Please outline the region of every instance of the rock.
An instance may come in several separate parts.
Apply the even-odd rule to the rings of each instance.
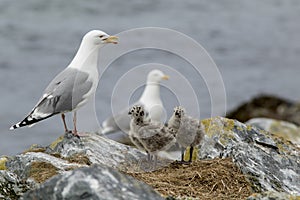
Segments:
[[[5,166],[6,169],[18,175],[22,179],[26,180],[31,177],[36,183],[41,183],[55,175],[58,174],[81,167],[87,166],[93,164],[100,164],[119,169],[123,171],[137,169],[144,166],[139,164],[146,164],[140,161],[146,158],[146,154],[132,147],[121,144],[109,139],[100,136],[96,134],[88,134],[80,139],[71,135],[73,134],[66,134],[45,148],[35,145],[34,145],[28,150],[21,154],[8,159],[4,157],[0,159],[6,159]]]
[[[62,199],[70,199],[74,200],[79,199],[91,199],[95,200],[118,199],[143,199],[147,200],[164,199],[158,194],[152,188],[144,183],[138,181],[127,175],[121,173],[109,167],[95,165],[88,168],[82,168],[59,175],[51,179],[36,189],[28,192],[23,196],[24,200],[29,199],[43,200]]]
[[[6,163],[8,159],[9,158],[5,156],[1,156],[3,157],[0,157],[0,170],[6,170]]]
[[[294,144],[300,147],[300,127],[294,124],[289,122],[271,119],[265,118],[253,118],[255,119],[251,119],[245,123],[251,125],[252,125],[265,130],[274,134],[278,137],[281,137],[285,138],[290,141]]]
[[[231,157],[241,170],[248,178],[252,185],[252,189],[256,192],[273,191],[300,194],[300,173],[299,148],[294,145],[289,141],[282,137],[278,137],[274,134],[250,125],[246,125],[234,120],[218,117],[210,119],[202,120],[202,122],[205,126],[206,137],[199,150],[199,157],[200,159],[221,157],[222,158]]]
[[[146,154],[139,150],[130,146],[125,145],[99,135],[90,133],[87,133],[87,136],[81,137],[81,139],[72,136],[72,134],[67,134],[56,141],[47,148],[46,153],[56,153],[60,154],[64,158],[68,158],[75,155],[79,154],[86,155],[91,164],[100,164],[119,169],[119,170],[124,171],[135,169],[141,167],[147,167],[143,166],[144,162],[140,162],[146,158]],[[169,162],[169,160],[161,160],[160,165],[167,165]]]
[[[244,103],[237,108],[230,112],[225,116],[228,118],[235,119],[241,122],[245,122],[253,118],[261,118],[259,117],[276,119],[291,122],[300,125],[300,104],[284,99],[275,96],[267,95],[262,95],[257,97],[256,97],[249,101]]]
[[[83,165],[75,163],[70,163],[66,160],[44,153],[40,152],[26,152],[28,153],[17,155],[14,157],[9,159],[6,164],[7,170],[11,171],[18,175],[21,179],[26,180],[29,178],[31,178],[38,183],[40,183],[57,174],[74,169],[80,167],[87,165]]]
[[[291,195],[286,193],[272,192],[265,192],[263,193],[258,193],[252,194],[249,198],[248,196],[247,200],[285,200],[289,199],[292,200],[296,200],[300,198],[300,196]]]
[[[1,170],[0,177],[1,190],[0,198],[13,199],[21,197],[26,190],[31,190],[24,195],[24,199],[55,199],[78,199],[83,198],[92,199],[162,199],[151,188],[119,172],[138,172],[145,169],[146,153],[95,134],[88,133],[85,137],[78,138],[68,134],[64,135],[47,147],[34,145],[23,153],[12,157],[0,157],[0,164]],[[285,136],[280,135],[281,130],[276,132],[277,129],[268,129],[260,123],[256,125],[244,124],[238,121],[220,117],[203,120],[206,136],[201,145],[194,149],[197,154],[192,155],[201,159],[222,158],[231,158],[251,184],[252,190],[258,193],[271,192],[288,193],[294,195],[300,195],[300,164],[299,159],[300,149]],[[294,133],[298,132],[298,127],[280,122],[284,130],[290,130]],[[160,166],[168,165],[169,160],[160,160]]]
[[[59,138],[49,146],[45,147],[34,145],[23,153],[9,158],[5,157],[0,157],[0,168],[6,170],[5,172],[14,174],[20,181],[20,183],[24,183],[24,187],[27,188],[27,182],[32,182],[30,189],[32,189],[43,183],[52,177],[62,174],[69,174],[69,172],[75,169],[89,166],[93,164],[99,164],[102,166],[108,166],[123,171],[129,170],[134,171],[145,170],[143,169],[149,166],[144,162],[140,162],[146,159],[146,154],[132,147],[121,144],[109,139],[100,136],[96,134],[87,133],[87,135],[81,138],[73,137],[72,134],[67,134]],[[3,186],[9,184],[8,180],[3,178]],[[160,160],[160,164],[167,165],[169,161],[164,163],[164,160]],[[4,198],[9,198],[8,193],[3,193]],[[119,176],[115,178],[123,178],[123,176]]]
[[[21,181],[19,177],[15,174],[11,172],[3,170],[0,170],[0,199],[7,199],[5,200],[13,199],[17,199],[21,197],[25,192],[35,187],[34,183],[32,183],[29,181]]]

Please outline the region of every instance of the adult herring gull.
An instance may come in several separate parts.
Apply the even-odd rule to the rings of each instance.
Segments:
[[[160,96],[160,84],[159,86],[160,81],[169,79],[169,76],[165,75],[162,71],[156,69],[148,72],[146,86],[140,98],[134,105],[143,105],[145,109],[149,114],[152,121],[156,121],[161,122],[164,111],[164,108]],[[110,117],[103,121],[101,133],[104,134],[114,133],[118,131],[123,131],[128,133],[130,129],[130,118],[128,115],[128,111],[131,107],[126,107],[128,108],[123,109],[115,115]]]
[[[69,132],[65,120],[65,115],[64,113],[73,111],[73,118],[74,128],[73,135],[79,136],[76,125],[76,111],[90,100],[94,96],[98,83],[98,71],[97,66],[99,49],[106,44],[111,43],[117,44],[117,36],[111,36],[100,30],[92,30],[83,37],[81,44],[75,56],[69,65],[50,82],[39,101],[29,114],[20,122],[10,127],[10,130],[25,126],[31,125],[31,126],[40,121],[57,114],[61,114],[62,119],[66,133]]]

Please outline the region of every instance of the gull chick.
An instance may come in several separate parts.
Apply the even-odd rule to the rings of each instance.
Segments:
[[[77,131],[76,122],[76,111],[83,106],[92,98],[93,98],[98,84],[98,71],[97,66],[99,49],[108,43],[112,43],[116,44],[118,38],[115,36],[111,36],[100,30],[93,30],[87,33],[86,33],[81,42],[81,44],[75,56],[69,65],[53,79],[44,91],[42,96],[29,114],[21,121],[10,128],[12,130],[21,127],[31,125],[31,126],[38,122],[58,114],[61,114],[62,120],[65,128],[65,132],[69,132],[65,120],[65,113],[73,111],[74,115],[73,116],[74,131],[72,133],[77,136],[79,135]]]
[[[129,134],[132,141],[138,148],[144,149],[148,154],[148,160],[154,155],[154,167],[156,167],[157,161],[157,154],[161,151],[167,150],[174,145],[176,141],[174,133],[172,128],[168,128],[159,122],[153,122],[145,117],[145,109],[140,105],[134,105],[129,112],[131,119],[130,127],[131,127]]]
[[[200,120],[198,119],[193,118],[187,115],[186,115],[184,107],[178,106],[174,108],[174,110],[173,114],[171,117],[168,122],[168,127],[173,129],[175,131],[176,139],[181,148],[181,161],[184,162],[184,152],[187,147],[190,146],[190,153],[189,162],[193,161],[192,160],[193,151],[195,146],[199,145],[202,140],[204,137],[204,128]]]
[[[138,138],[138,132],[140,128],[146,124],[149,124],[150,120],[145,120],[145,116],[144,115],[146,114],[143,109],[142,106],[136,105],[131,108],[128,113],[131,117],[129,135],[129,137],[132,143],[139,149],[147,152],[148,153],[144,146],[140,141]]]
[[[145,109],[149,114],[152,121],[156,121],[161,122],[164,110],[164,108],[160,96],[160,81],[169,79],[169,76],[165,75],[162,71],[155,69],[148,73],[146,86],[141,97],[134,105],[143,105]],[[131,107],[127,107],[120,112],[115,115],[110,117],[103,121],[101,133],[103,134],[114,133],[118,131],[123,131],[128,133],[130,128],[130,118],[128,115],[128,111]]]

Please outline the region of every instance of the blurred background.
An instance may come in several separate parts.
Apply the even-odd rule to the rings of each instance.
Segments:
[[[63,127],[59,116],[50,118],[29,129],[25,128],[9,131],[9,127],[23,118],[33,107],[50,81],[67,66],[76,52],[82,37],[86,32],[92,29],[100,29],[110,34],[115,34],[133,28],[151,26],[169,28],[183,33],[193,38],[206,49],[217,65],[223,79],[226,91],[228,111],[259,94],[266,93],[280,96],[295,101],[300,99],[299,85],[300,63],[300,25],[300,0],[264,0],[242,1],[238,0],[216,1],[200,0],[179,1],[165,0],[141,1],[137,0],[119,1],[102,1],[92,0],[88,1],[30,0],[25,1],[9,0],[0,0],[0,92],[0,155],[13,155],[21,152],[33,144],[47,145],[63,133]],[[148,63],[162,63],[179,71],[189,80],[198,98],[202,118],[210,117],[211,107],[209,94],[203,79],[193,74],[193,68],[185,61],[178,57],[167,52],[154,50],[142,50],[123,56],[114,62],[110,68],[103,73],[96,96],[96,105],[97,117],[100,122],[111,114],[111,96],[114,85],[122,75],[134,67]],[[162,87],[162,97],[166,107],[167,117],[171,114],[173,106],[178,103],[172,97],[171,91]],[[130,101],[134,102],[142,92],[143,86],[134,91]],[[148,68],[139,76],[145,80]],[[82,118],[83,123],[90,119]],[[225,115],[221,110],[219,115]]]

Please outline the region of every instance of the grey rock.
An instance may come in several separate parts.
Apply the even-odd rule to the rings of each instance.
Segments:
[[[140,170],[141,159],[146,158],[146,155],[138,150],[129,146],[124,145],[100,136],[96,134],[91,134],[87,133],[87,136],[79,138],[71,136],[73,134],[67,134],[63,136],[44,149],[38,146],[38,150],[44,152],[35,152],[36,149],[30,149],[25,153],[17,155],[8,159],[5,164],[8,171],[10,171],[18,175],[21,179],[26,180],[33,177],[35,169],[34,168],[44,164],[48,167],[54,170],[53,175],[59,174],[70,170],[94,164],[102,164],[110,167],[117,168],[124,171],[131,170]],[[73,161],[68,158],[75,156],[75,160],[77,155],[84,155],[86,161],[78,163],[78,159]]]
[[[34,183],[32,183],[28,181],[21,181],[21,179],[15,174],[11,172],[4,170],[0,170],[0,199],[4,199],[8,200],[13,199],[17,199],[21,197],[25,192],[31,189],[35,186]]]
[[[21,196],[22,193],[17,193],[18,188],[27,187],[28,182],[31,184],[29,189],[33,189],[42,184],[51,177],[62,174],[70,174],[70,171],[78,168],[85,167],[93,164],[97,164],[114,168],[123,171],[134,171],[145,170],[143,169],[149,166],[144,162],[140,162],[147,157],[144,153],[132,147],[121,144],[109,139],[100,136],[96,134],[89,133],[85,136],[80,138],[75,137],[71,134],[67,134],[59,138],[50,145],[44,148],[36,145],[27,150],[23,153],[9,158],[5,157],[1,158],[0,168],[7,170],[2,173],[10,173],[17,177],[18,177],[19,182],[13,181],[20,184],[16,189],[15,193],[10,191],[9,180],[7,179],[8,175],[3,178],[3,187],[5,191],[9,190],[9,193],[1,192],[2,197],[8,199],[10,198],[9,194],[14,194]],[[124,178],[121,175],[114,178],[118,181],[123,181],[117,178]],[[84,186],[83,189],[87,187],[94,188],[93,184]],[[119,189],[113,187],[110,191],[114,193],[113,189]],[[139,193],[138,188],[136,186],[137,193]],[[95,172],[93,169],[90,173]],[[82,185],[78,185],[79,188]]]
[[[14,157],[9,159],[6,164],[7,170],[8,170],[17,174],[21,179],[26,180],[31,177],[31,172],[33,169],[32,163],[46,163],[51,165],[55,168],[57,169],[57,173],[61,173],[68,170],[84,166],[86,166],[87,165],[83,165],[74,163],[70,163],[67,161],[60,158],[55,157],[45,153],[39,152],[28,152],[24,154],[17,155]]]
[[[262,94],[249,100],[250,101],[245,102],[233,110],[227,113],[226,118],[236,119],[243,123],[251,119],[256,118],[269,118],[286,121],[291,122],[295,124],[300,125],[300,102],[294,102],[290,100],[275,96],[271,95]]]
[[[245,122],[252,118],[263,117],[278,119],[282,120],[291,121],[291,116],[289,116],[290,110],[291,110],[295,107],[295,103],[289,100],[278,97],[277,96],[269,95],[262,94],[253,98],[248,101],[243,103],[239,106],[233,110],[227,113],[226,117],[228,118],[235,119],[239,120],[241,122]],[[294,114],[296,114],[295,111]]]
[[[92,164],[102,164],[111,167],[120,169],[124,171],[131,169],[139,164],[140,160],[146,157],[146,153],[142,152],[135,148],[125,145],[119,143],[109,139],[96,134],[91,133],[87,133],[87,135],[81,138],[73,137],[72,134],[67,134],[62,138],[61,138],[53,144],[48,147],[47,152],[50,153],[59,153],[63,157],[69,157],[76,154],[83,154],[87,156]]]
[[[256,193],[247,198],[247,200],[285,200],[289,199],[291,200],[295,200],[300,198],[300,196],[293,195],[281,192],[266,192],[262,193]]]
[[[252,184],[252,188],[255,192],[272,191],[300,194],[300,171],[299,148],[283,138],[261,129],[254,126],[246,125],[237,121],[219,117],[205,120],[201,121],[205,126],[206,137],[199,150],[199,159],[222,157],[220,158],[232,157],[233,161],[237,164]]]
[[[96,200],[131,199],[143,199],[147,200],[164,199],[158,194],[152,188],[144,183],[138,181],[127,175],[121,173],[109,167],[95,165],[88,168],[82,168],[62,174],[51,179],[36,189],[28,192],[23,196],[24,200],[30,199],[53,200],[58,199],[73,200],[82,199]]]
[[[0,184],[6,189],[0,192],[0,198],[13,199],[15,194],[19,198],[26,190],[33,189],[25,194],[24,199],[141,199],[161,199],[161,197],[148,186],[118,171],[140,171],[144,162],[140,162],[146,159],[146,154],[136,149],[89,132],[86,137],[77,138],[68,133],[61,137],[46,148],[37,147],[29,150],[22,154],[13,157],[0,160],[0,167],[7,171],[0,171]],[[299,149],[296,145],[277,134],[271,133],[256,126],[248,125],[226,118],[218,117],[201,121],[205,128],[205,139],[198,148],[199,159],[231,157],[248,179],[254,192],[262,193],[267,192],[288,193],[294,195],[300,195],[300,162]],[[52,174],[48,174],[39,182],[31,173],[39,166],[34,163],[45,164],[45,171],[53,170]],[[39,171],[35,171],[37,178],[41,175]],[[167,160],[163,165],[169,164]],[[87,168],[88,164],[93,166]]]
[[[266,118],[253,118],[246,122],[246,124],[252,125],[265,130],[274,134],[277,136],[286,138],[294,144],[300,147],[300,127],[292,123],[284,121]]]

